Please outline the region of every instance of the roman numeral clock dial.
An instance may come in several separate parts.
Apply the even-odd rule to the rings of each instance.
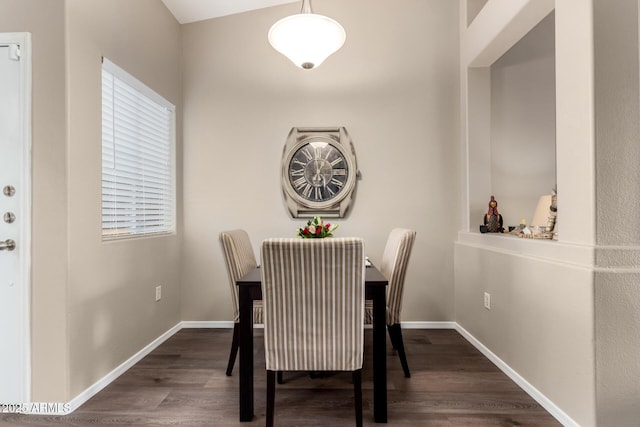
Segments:
[[[282,174],[283,191],[288,209],[293,217],[312,217],[316,215],[343,217],[351,203],[358,173],[353,145],[345,128],[314,128],[310,129],[292,128],[283,151]]]
[[[348,174],[344,157],[338,150],[328,143],[323,141],[312,141],[295,152],[289,170],[289,178],[295,191],[301,196],[308,200],[315,201],[323,201],[333,199],[344,187]]]

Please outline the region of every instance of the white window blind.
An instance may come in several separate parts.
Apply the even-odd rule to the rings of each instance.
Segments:
[[[145,85],[105,58],[102,69],[102,232],[103,240],[162,233],[171,233],[175,231],[175,168],[174,164],[175,126],[175,107]]]

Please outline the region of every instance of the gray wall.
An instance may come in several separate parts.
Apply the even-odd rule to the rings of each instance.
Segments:
[[[101,215],[101,56],[106,56],[145,82],[181,108],[180,26],[160,1],[92,0],[0,0],[0,32],[31,32],[33,48],[33,97],[32,119],[33,137],[32,320],[32,401],[68,402],[181,320],[179,284],[180,242],[178,236],[102,244],[100,231]],[[163,284],[164,298],[160,303],[154,302],[154,287]],[[181,119],[178,115],[178,136],[181,132]]]
[[[470,234],[461,233],[455,247],[455,318],[457,323],[485,346],[498,358],[580,425],[595,425],[595,362],[593,352],[594,331],[593,288],[593,273],[585,259],[573,253],[573,247],[554,241],[527,241],[510,236],[479,235],[473,227]],[[521,217],[530,221],[539,196],[550,192],[556,178],[555,139],[555,78],[554,13],[543,20],[490,67],[490,87],[486,92],[473,95],[483,97],[492,108],[485,121],[490,124],[490,160],[486,161],[487,152],[470,149],[470,169],[480,164],[491,167],[491,188],[497,198],[506,224],[516,225]],[[485,291],[491,295],[491,310],[484,309],[483,303]],[[470,72],[470,87],[476,90],[473,78],[483,70]],[[479,223],[481,218],[471,217],[471,224]]]
[[[637,404],[640,399],[640,363],[638,357],[640,353],[640,230],[637,225],[640,206],[640,94],[638,2],[619,0],[608,1],[598,0],[594,2],[595,68],[595,93],[597,200],[597,242],[595,288],[597,396],[598,425],[635,426],[640,418],[640,409]]]
[[[67,245],[66,138],[65,116],[66,106],[64,4],[63,0],[0,0],[0,32],[30,32],[32,37],[32,258],[31,310],[32,398],[36,401],[64,401],[68,399],[67,395],[69,375],[66,318],[65,307],[67,295],[66,249]]]
[[[91,0],[67,0],[67,17],[68,139],[67,143],[69,228],[67,314],[71,373],[70,378],[70,395],[77,395],[180,321],[180,235],[136,239],[103,243],[101,236],[101,57],[105,56],[177,106],[177,164],[181,166],[181,117],[182,83],[180,53],[180,26],[162,3],[155,0]],[[162,300],[155,303],[155,288],[162,284]],[[177,176],[181,177],[181,167],[177,166]],[[178,211],[178,223],[182,219]]]
[[[256,256],[261,239],[274,236],[292,236],[303,221],[291,219],[282,199],[280,181],[280,159],[287,134],[292,126],[346,126],[353,139],[362,177],[358,184],[356,199],[348,218],[334,221],[341,225],[336,235],[364,237],[368,256],[379,261],[389,230],[398,226],[417,229],[417,237],[406,281],[403,321],[453,320],[453,241],[455,237],[459,167],[457,161],[458,119],[458,3],[450,0],[353,1],[325,0],[314,5],[315,12],[333,17],[345,27],[348,36],[344,47],[315,70],[300,70],[269,46],[266,35],[274,21],[300,10],[296,3],[183,26],[184,76],[184,235],[182,289],[182,315],[185,320],[232,320],[227,277],[217,237],[221,230],[245,227],[252,239]]]
[[[640,232],[636,225],[640,200],[639,145],[640,127],[639,2],[622,0],[567,0],[555,3],[556,169],[560,228],[557,242],[526,241],[461,232],[456,243],[455,273],[456,321],[545,396],[567,417],[584,426],[635,426],[640,415],[637,404],[640,399],[639,375],[640,326]],[[482,294],[486,291],[492,294],[492,310],[482,309]],[[488,0],[494,12],[499,12],[498,1]],[[536,114],[530,116],[535,126]],[[547,104],[535,103],[538,109]]]
[[[547,193],[555,174],[558,184],[559,232],[557,241],[543,241],[499,235],[480,235],[475,227],[460,232],[455,247],[455,321],[527,383],[544,396],[549,407],[559,418],[585,426],[596,425],[596,382],[594,286],[593,209],[593,140],[592,55],[591,6],[582,0],[555,2],[554,21],[542,13],[536,23],[526,15],[506,16],[498,0],[489,0],[465,34],[465,41],[471,33],[489,40],[484,52],[491,51],[493,36],[502,43],[516,30],[524,35],[501,58],[495,57],[481,68],[469,68],[463,63],[462,72],[468,71],[468,98],[463,97],[462,110],[467,111],[468,149],[468,201],[472,208],[471,225],[479,218],[473,213],[479,189],[500,188],[517,194],[518,189]],[[509,199],[497,199],[508,222],[517,222],[520,216],[530,219],[537,198],[534,192],[529,209],[508,207]],[[540,140],[545,140],[544,153],[534,152],[526,156],[527,145],[536,149]],[[540,12],[551,2],[525,2]],[[491,166],[491,181],[476,185],[475,175],[485,178]],[[491,293],[491,310],[483,307],[484,292]],[[509,220],[510,211],[530,211]],[[491,115],[477,107],[492,104]],[[505,19],[509,29],[497,34],[495,28],[505,28]],[[486,68],[491,65],[490,86]],[[535,189],[539,180],[545,187]],[[527,173],[534,179],[527,183]],[[555,141],[555,153],[550,142]]]

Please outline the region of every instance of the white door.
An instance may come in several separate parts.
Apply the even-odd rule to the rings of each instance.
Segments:
[[[0,348],[0,402],[6,404],[29,402],[30,360],[29,350],[30,334],[29,315],[30,275],[30,176],[31,172],[30,151],[30,38],[28,33],[0,33],[0,246],[0,326],[2,333]]]

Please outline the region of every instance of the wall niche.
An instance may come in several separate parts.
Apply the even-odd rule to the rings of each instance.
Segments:
[[[465,46],[462,59],[468,64],[466,69],[468,185],[468,230],[477,232],[487,210],[490,197],[494,194],[505,226],[517,226],[522,219],[529,225],[540,197],[551,193],[556,186],[556,86],[555,17],[553,2],[528,2],[524,7],[507,10],[491,1],[482,4],[482,9],[477,11],[478,1],[471,0],[467,3],[468,11],[476,15],[465,32]],[[493,34],[486,28],[499,28]]]
[[[491,83],[491,174],[492,192],[496,196],[505,224],[516,225],[523,219],[530,224],[540,195],[550,194],[556,184],[555,99],[555,20],[552,12],[490,67]]]

